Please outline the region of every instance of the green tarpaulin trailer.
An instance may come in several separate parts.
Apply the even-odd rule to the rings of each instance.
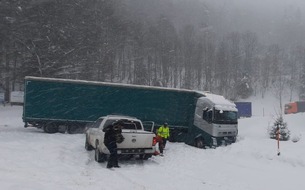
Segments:
[[[235,118],[237,111],[233,104],[223,98],[221,101],[229,104],[221,108],[217,108],[216,104],[212,102],[211,106],[205,105],[201,105],[203,100],[212,95],[190,90],[124,84],[62,79],[34,77],[25,77],[25,84],[23,121],[25,122],[25,127],[32,126],[44,129],[45,132],[54,133],[63,129],[70,133],[77,131],[82,131],[88,123],[92,123],[101,116],[110,115],[126,115],[136,117],[144,121],[153,121],[157,126],[167,122],[171,128],[171,140],[176,141],[181,141],[198,146],[195,138],[203,138],[203,144],[209,145],[213,143],[217,145],[219,140],[227,138],[218,138],[219,136],[227,137],[235,139],[237,132],[233,133],[237,127],[237,119]],[[220,135],[207,128],[207,125],[214,127],[213,116],[207,111],[215,112],[215,110],[224,110],[223,113],[231,113],[232,120],[227,123],[223,121],[219,122],[217,128],[221,125],[228,129],[225,134]],[[201,118],[204,117],[204,112],[210,119],[205,127],[201,121],[196,123],[196,108]],[[230,125],[234,125],[233,131],[230,131]],[[220,96],[215,96],[218,101]]]

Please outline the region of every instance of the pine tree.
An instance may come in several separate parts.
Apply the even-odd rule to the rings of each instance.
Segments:
[[[271,139],[276,139],[277,137],[277,132],[279,128],[280,136],[280,140],[285,141],[289,140],[290,136],[290,131],[287,127],[287,123],[285,122],[284,121],[282,116],[281,116],[277,118],[276,119],[273,125],[273,127],[272,125],[270,129],[269,127],[269,132],[268,132]]]

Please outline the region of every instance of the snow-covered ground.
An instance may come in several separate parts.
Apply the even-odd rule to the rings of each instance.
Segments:
[[[120,162],[121,168],[106,169],[106,163],[98,163],[94,161],[94,152],[87,152],[84,148],[85,138],[83,134],[70,135],[66,134],[47,134],[38,129],[32,128],[24,128],[22,120],[22,107],[16,106],[0,106],[0,190],[7,190],[99,190],[126,189],[135,190],[139,189],[156,190],[260,190],[278,190],[297,189],[301,190],[305,188],[304,178],[305,174],[305,113],[286,115],[284,117],[292,136],[300,137],[300,141],[293,143],[292,141],[280,142],[281,155],[277,157],[277,146],[276,141],[268,138],[267,131],[268,125],[272,124],[276,115],[277,100],[271,98],[263,100],[253,99],[253,118],[239,119],[239,134],[237,143],[228,146],[205,150],[196,148],[180,143],[168,143],[164,157],[157,156],[145,161],[133,160]]]

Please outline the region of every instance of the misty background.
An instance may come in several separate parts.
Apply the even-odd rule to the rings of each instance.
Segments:
[[[5,92],[5,100],[9,101],[9,91],[23,90],[23,80],[25,76],[34,76],[89,80],[203,90],[222,95],[232,100],[248,97],[252,95],[259,95],[263,97],[266,91],[273,89],[277,92],[276,96],[289,95],[292,101],[293,93],[297,94],[300,100],[305,100],[305,1],[301,0],[149,0],[0,0],[0,92]]]

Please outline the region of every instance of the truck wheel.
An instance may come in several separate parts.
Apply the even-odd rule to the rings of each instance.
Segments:
[[[85,148],[88,152],[89,151],[93,150],[93,147],[89,144],[87,135],[86,137],[85,144]]]
[[[75,124],[72,124],[68,125],[67,132],[67,133],[72,134],[77,134],[84,133],[84,126],[79,124],[73,123]]]
[[[150,154],[141,154],[140,157],[141,160],[147,160],[153,156]]]
[[[99,163],[101,162],[101,155],[97,147],[95,150],[95,161]]]
[[[59,124],[58,127],[58,132],[63,133],[65,133],[67,130],[67,126],[65,125]]]
[[[101,154],[98,148],[98,144],[96,145],[95,154],[95,161],[99,163],[102,162],[104,162],[106,159],[106,155],[102,153]]]
[[[71,124],[72,125],[68,125],[67,132],[69,134],[73,134],[77,133],[78,129],[78,126]]]
[[[205,144],[203,139],[201,138],[197,138],[195,141],[195,145],[197,148],[201,148],[201,149],[205,148]]]
[[[48,123],[44,125],[43,124],[43,128],[44,132],[53,134],[54,133],[58,132],[58,126],[54,123]]]

